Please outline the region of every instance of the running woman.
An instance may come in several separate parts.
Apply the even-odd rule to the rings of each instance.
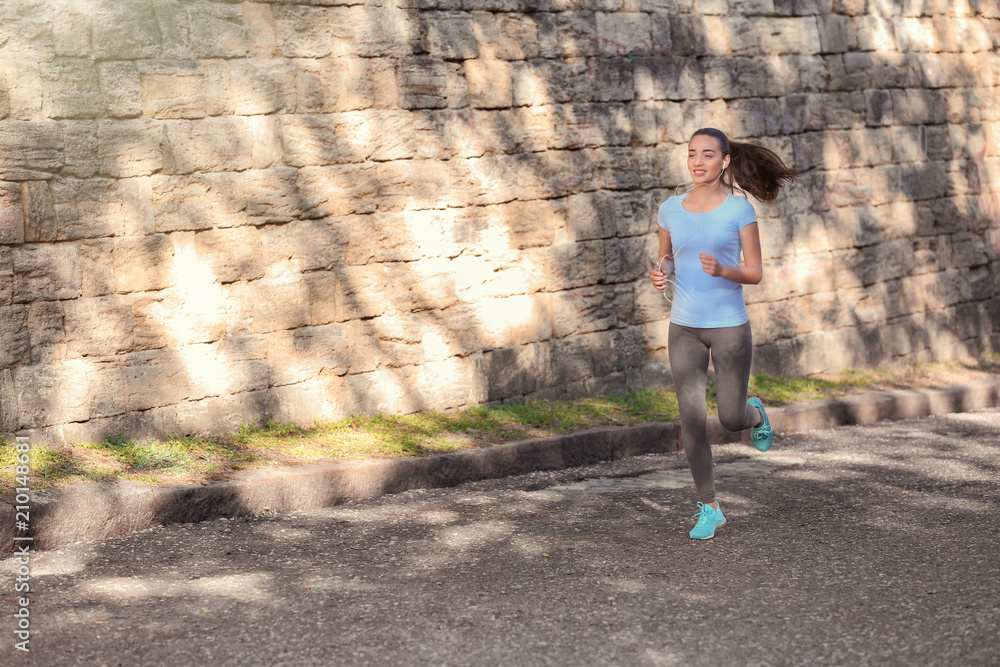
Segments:
[[[774,201],[780,189],[797,176],[773,151],[750,143],[730,142],[724,133],[711,127],[697,130],[689,141],[687,167],[694,184],[686,193],[670,198],[658,208],[659,260],[649,277],[657,290],[664,290],[668,282],[675,284],[668,338],[668,351],[680,412],[683,445],[695,484],[699,510],[690,538],[708,540],[726,520],[716,499],[712,452],[708,442],[706,392],[709,357],[716,373],[718,411],[722,425],[732,431],[751,429],[753,443],[762,453],[772,447],[773,431],[760,399],[747,397],[753,349],[751,328],[742,290],[743,284],[758,284],[763,278],[761,246],[755,209],[745,196],[734,195],[734,186],[769,204]]]

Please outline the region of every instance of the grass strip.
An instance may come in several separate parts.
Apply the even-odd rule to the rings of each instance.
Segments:
[[[248,469],[336,460],[430,455],[470,447],[481,447],[519,439],[557,435],[594,427],[674,420],[678,417],[677,397],[670,389],[654,389],[613,396],[560,401],[536,400],[489,407],[473,407],[453,412],[426,412],[408,415],[355,416],[335,421],[319,421],[308,427],[270,422],[262,425],[244,425],[236,434],[207,438],[133,439],[113,438],[100,443],[81,443],[55,448],[33,447],[31,451],[31,487],[35,489],[89,481],[129,480],[151,484],[213,482]],[[1000,354],[981,358],[975,365],[937,364],[911,364],[870,371],[851,370],[828,378],[779,377],[760,374],[751,378],[748,394],[758,396],[771,407],[831,398],[874,389],[921,388],[955,383],[956,372],[996,372],[1000,367]],[[0,440],[0,492],[10,492],[15,486],[15,450],[12,442]],[[710,380],[707,394],[711,414],[716,412],[714,383]]]

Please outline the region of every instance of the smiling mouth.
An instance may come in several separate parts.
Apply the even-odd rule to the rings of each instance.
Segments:
[[[694,175],[699,175],[697,176],[703,175],[707,173],[705,170],[694,170]]]

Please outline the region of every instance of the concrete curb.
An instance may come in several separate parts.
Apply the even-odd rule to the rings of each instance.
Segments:
[[[33,549],[49,549],[81,541],[116,537],[164,524],[204,521],[226,516],[257,515],[268,509],[280,512],[330,506],[347,501],[421,488],[440,488],[478,480],[585,465],[651,453],[673,452],[678,448],[680,427],[673,423],[647,423],[634,426],[594,429],[564,436],[524,441],[428,457],[303,466],[279,471],[252,471],[225,482],[202,485],[151,487],[131,482],[97,483],[31,492],[30,533]],[[984,409],[1000,405],[1000,377],[935,390],[882,392],[768,410],[775,432],[785,434],[832,427]],[[0,497],[0,544],[12,545],[16,531],[14,494],[5,494]],[[737,441],[748,436],[726,431],[715,417],[709,419],[709,440],[714,444]]]

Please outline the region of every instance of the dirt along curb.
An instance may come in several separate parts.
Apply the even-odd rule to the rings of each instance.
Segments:
[[[16,532],[15,494],[0,495],[0,544],[14,545],[13,537],[31,535],[33,549],[50,549],[81,541],[118,537],[160,525],[321,507],[414,489],[447,487],[478,480],[586,465],[645,454],[677,451],[680,431],[679,423],[646,423],[632,426],[593,429],[563,436],[529,440],[435,456],[300,466],[278,470],[246,472],[228,481],[209,484],[154,487],[132,482],[88,483],[61,488],[32,491],[30,501],[30,533]],[[880,392],[768,410],[769,418],[778,434],[976,410],[1000,406],[1000,377],[938,389]],[[725,430],[715,416],[709,419],[709,436],[713,444],[737,441],[747,436]]]

